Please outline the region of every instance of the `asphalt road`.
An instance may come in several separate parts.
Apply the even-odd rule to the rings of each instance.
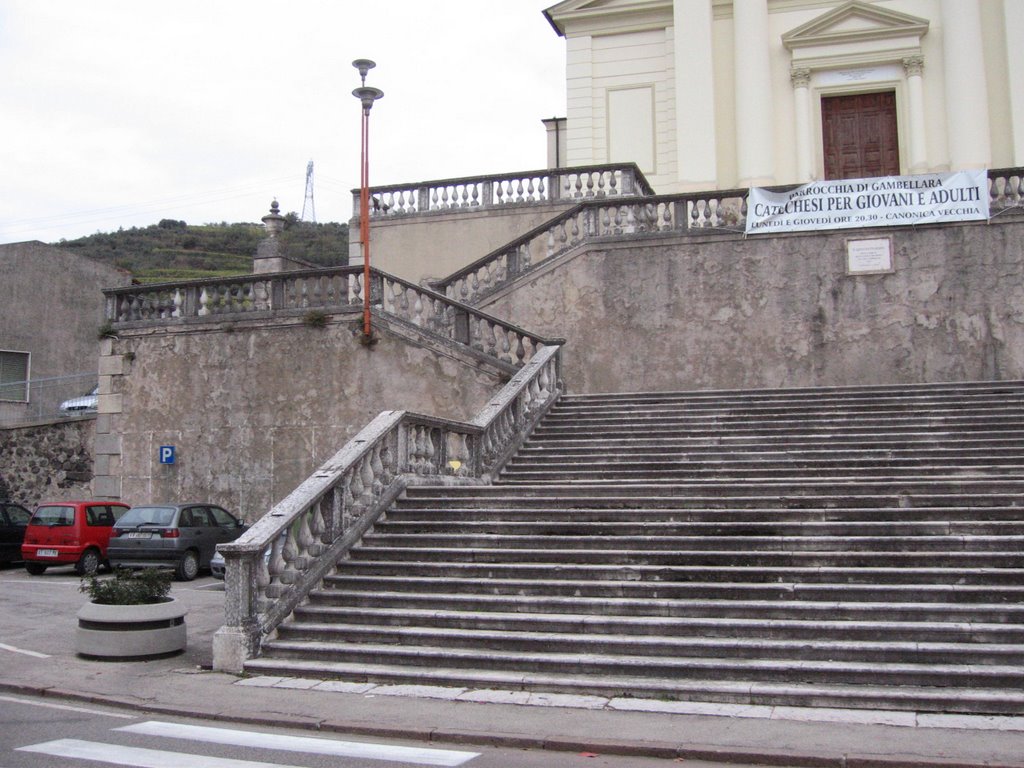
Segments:
[[[136,766],[148,768],[317,768],[408,768],[412,766],[466,766],[470,768],[537,768],[559,766],[586,768],[654,768],[676,763],[672,761],[582,753],[578,754],[402,741],[385,741],[334,734],[328,735],[284,729],[263,729],[207,721],[141,716],[136,713],[85,704],[0,694],[0,766],[7,768],[108,768],[112,766]],[[686,761],[689,768],[699,768],[711,764]]]

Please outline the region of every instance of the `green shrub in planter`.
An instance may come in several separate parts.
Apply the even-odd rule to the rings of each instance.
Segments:
[[[112,578],[100,580],[94,576],[82,580],[80,591],[88,594],[92,602],[104,605],[141,605],[167,602],[171,586],[172,572],[166,569],[148,568],[136,571],[126,568],[117,568]]]
[[[75,642],[76,651],[84,657],[103,659],[141,659],[178,653],[187,646],[185,618],[188,609],[169,595],[172,575],[168,570],[150,568],[135,572],[129,569],[118,569],[112,578],[100,580],[94,577],[82,581],[80,589],[92,599],[79,610]]]

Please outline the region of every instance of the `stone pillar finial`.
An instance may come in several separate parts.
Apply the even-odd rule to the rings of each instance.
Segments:
[[[266,215],[261,219],[264,225],[269,238],[275,238],[284,230],[285,218],[279,214],[279,202],[275,199],[271,202],[270,213]]]

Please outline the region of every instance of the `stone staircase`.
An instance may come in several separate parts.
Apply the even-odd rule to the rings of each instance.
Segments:
[[[493,486],[411,489],[263,649],[263,655],[245,664],[251,673],[498,689],[523,689],[717,702],[1024,714],[1024,382],[853,388],[575,396],[563,397]]]

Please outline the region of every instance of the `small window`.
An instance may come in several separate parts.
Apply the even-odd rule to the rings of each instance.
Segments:
[[[29,353],[23,352],[0,351],[0,400],[23,402],[28,402]]]
[[[7,513],[11,523],[19,526],[28,524],[31,514],[28,510],[17,506],[7,506]]]
[[[71,526],[74,522],[75,516],[75,508],[67,506],[45,506],[37,509],[32,520],[32,524],[53,527]]]
[[[237,520],[228,512],[218,507],[210,507],[209,511],[213,518],[215,525],[227,528],[233,528],[237,527]]]

